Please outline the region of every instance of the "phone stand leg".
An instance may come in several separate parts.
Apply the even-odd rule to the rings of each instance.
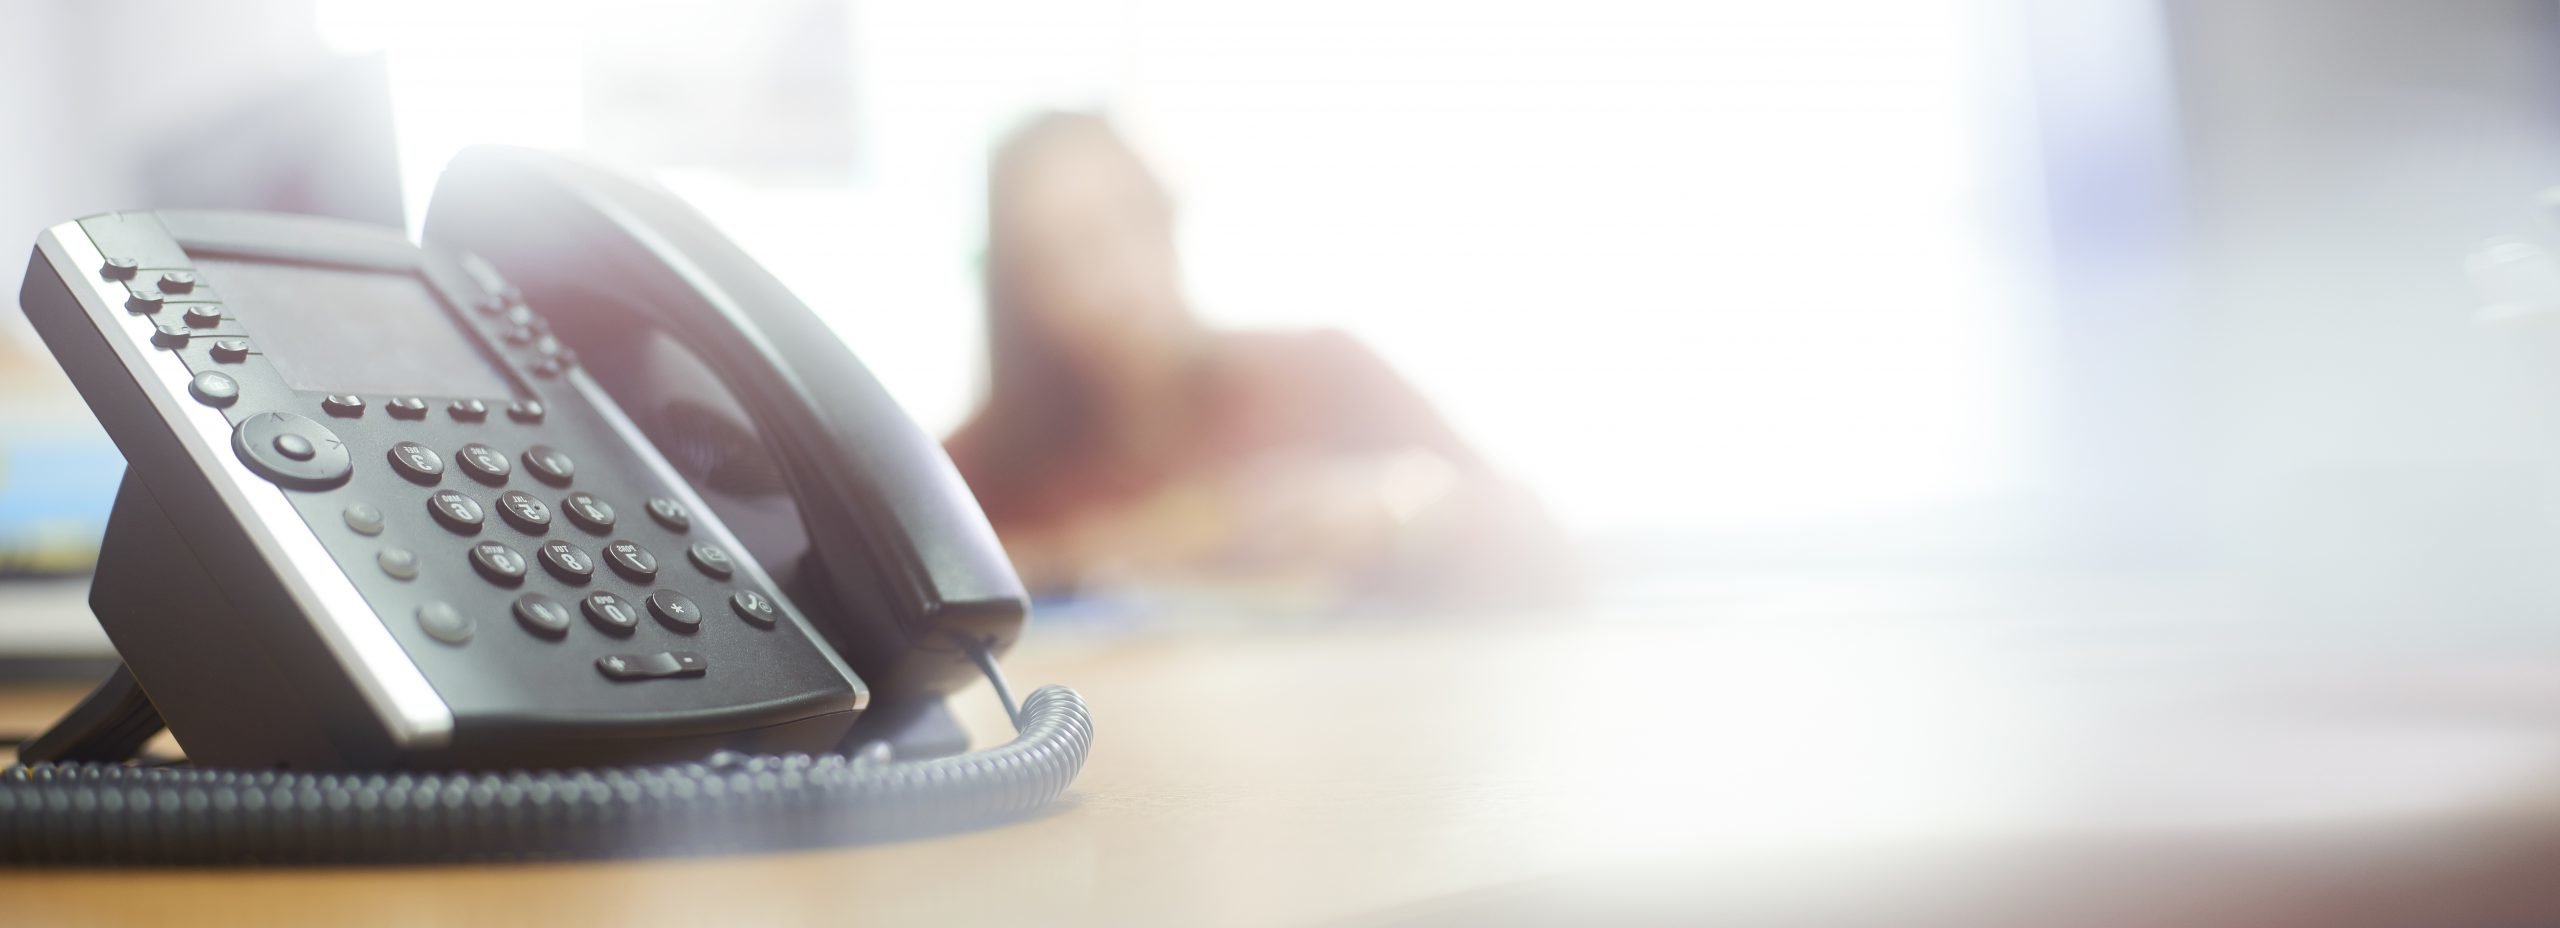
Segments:
[[[147,742],[163,729],[162,719],[127,668],[120,666],[61,720],[39,736],[22,744],[18,752],[18,763],[71,762],[119,763],[138,756]]]

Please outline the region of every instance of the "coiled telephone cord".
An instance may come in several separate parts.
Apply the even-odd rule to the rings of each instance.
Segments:
[[[19,864],[375,863],[623,857],[815,847],[981,826],[1026,815],[1058,798],[1080,770],[1092,746],[1092,717],[1073,689],[1046,685],[1011,712],[1018,736],[1008,744],[960,756],[897,762],[875,753],[751,756],[724,752],[699,763],[548,771],[396,773],[300,773],[42,762],[0,773],[0,862]]]

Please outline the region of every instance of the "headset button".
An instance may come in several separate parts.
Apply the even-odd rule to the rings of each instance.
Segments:
[[[733,609],[741,618],[760,628],[772,628],[779,621],[780,613],[777,602],[771,597],[753,589],[742,589],[734,592],[730,598]]]

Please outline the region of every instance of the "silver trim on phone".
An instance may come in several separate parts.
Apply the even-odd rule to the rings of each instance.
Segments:
[[[194,401],[185,394],[192,375],[174,353],[149,348],[153,325],[148,317],[124,312],[125,288],[98,275],[104,257],[76,220],[51,227],[39,243],[60,274],[87,284],[71,290],[94,320],[112,320],[125,336],[108,341],[131,370],[151,372],[139,384],[166,422],[185,424],[172,430],[202,471],[220,476],[211,483],[241,524],[261,557],[267,561],[326,649],[345,669],[394,744],[404,749],[432,749],[449,744],[455,724],[451,708],[437,693],[280,488],[250,471],[231,450],[233,427],[219,410]]]

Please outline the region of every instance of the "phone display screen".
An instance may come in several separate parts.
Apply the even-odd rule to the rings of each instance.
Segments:
[[[380,396],[493,398],[513,395],[511,380],[467,333],[425,281],[410,273],[306,265],[206,255],[194,261],[202,278],[247,329],[253,344],[295,390]]]

